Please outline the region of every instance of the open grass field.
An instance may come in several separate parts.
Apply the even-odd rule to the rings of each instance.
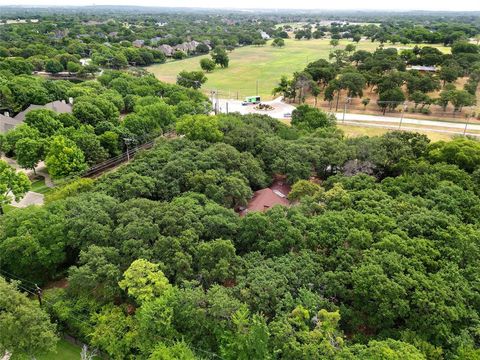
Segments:
[[[293,72],[303,70],[309,62],[322,58],[327,59],[331,48],[328,39],[299,40],[287,39],[285,48],[275,48],[270,46],[270,42],[265,46],[258,47],[254,46],[248,46],[236,49],[230,53],[230,66],[226,69],[217,68],[214,72],[207,74],[208,82],[204,84],[202,89],[207,92],[218,89],[220,98],[237,98],[237,91],[240,99],[249,96],[256,95],[256,89],[258,80],[258,94],[266,100],[272,99],[272,90],[277,84],[282,75],[291,76]],[[179,72],[183,70],[191,71],[200,69],[199,61],[204,57],[211,57],[208,55],[194,57],[150,66],[146,69],[153,73],[158,78],[163,81],[174,83]],[[368,41],[362,41],[357,45],[357,49],[372,51],[378,47],[379,43]],[[391,45],[387,44],[386,47],[394,46],[400,49],[415,46]],[[351,41],[341,40],[339,48],[342,48]],[[437,46],[442,52],[450,50],[441,46]]]
[[[57,344],[56,352],[52,352],[34,357],[38,360],[81,360],[81,349],[80,347],[69,342],[62,338]],[[22,356],[17,356],[13,353],[12,360],[26,360],[31,358],[27,357]]]
[[[344,132],[347,137],[371,136],[380,136],[384,134],[394,130],[385,128],[362,126],[337,124],[337,127],[344,131]],[[423,130],[419,129],[418,132],[426,135],[432,142],[441,141],[448,141],[452,140],[452,135],[441,133]]]
[[[80,347],[69,342],[61,338],[57,345],[57,349],[56,353],[51,353],[40,356],[37,357],[37,360],[78,360],[81,358],[80,355],[81,349]]]

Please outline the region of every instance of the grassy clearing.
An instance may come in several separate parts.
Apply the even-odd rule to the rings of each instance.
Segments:
[[[33,181],[31,185],[31,191],[36,192],[41,194],[45,194],[50,191],[50,188],[45,184],[45,180],[44,178],[40,178],[40,179]]]
[[[81,349],[80,347],[69,342],[61,338],[57,345],[57,351],[40,356],[37,357],[37,360],[80,360],[80,355]]]
[[[280,49],[270,46],[270,42],[265,46],[258,47],[254,46],[249,46],[236,49],[230,54],[230,66],[226,69],[217,68],[214,72],[207,74],[208,80],[203,89],[207,92],[214,89],[218,89],[222,98],[236,98],[238,93],[239,99],[256,94],[257,79],[259,95],[266,99],[272,99],[271,93],[282,75],[291,76],[293,72],[302,70],[310,62],[322,58],[327,59],[331,48],[328,39],[306,40],[299,41],[287,38],[285,47]],[[153,73],[158,78],[163,81],[174,83],[179,72],[183,70],[191,71],[200,69],[199,63],[201,59],[210,55],[204,55],[150,66],[146,69]],[[357,49],[372,51],[378,47],[379,43],[368,41],[362,41],[357,45]],[[394,46],[400,49],[411,47],[415,45],[387,45],[386,47]],[[341,40],[339,48],[342,48],[351,41]],[[444,52],[450,50],[441,46],[436,46]]]
[[[373,127],[350,125],[343,125],[337,124],[337,127],[344,131],[345,135],[348,137],[371,136],[380,136],[388,132],[393,131],[393,129],[381,128],[377,127]],[[433,142],[440,141],[448,141],[452,140],[452,135],[422,130],[419,128],[417,132],[427,135],[429,139]]]
[[[38,360],[80,360],[81,356],[81,349],[80,347],[69,342],[62,338],[57,344],[56,352],[52,352],[34,357]],[[13,354],[12,360],[24,360],[31,359],[26,357]]]

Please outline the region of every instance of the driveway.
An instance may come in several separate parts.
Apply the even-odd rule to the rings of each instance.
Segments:
[[[19,202],[13,201],[11,203],[12,206],[19,208],[24,208],[31,205],[43,205],[44,203],[44,195],[42,194],[31,191],[30,191],[25,194],[25,195]]]
[[[237,112],[243,115],[248,114],[261,114],[268,115],[274,118],[279,119],[286,119],[285,114],[289,113],[291,114],[295,107],[282,101],[282,97],[279,97],[271,101],[262,101],[262,104],[267,104],[273,107],[274,109],[268,111],[255,109],[256,105],[249,105],[243,106],[241,100],[218,99],[219,104],[218,107],[220,113],[230,113]],[[214,100],[213,108],[215,106],[216,99]]]
[[[349,113],[335,113],[338,124],[346,123],[344,124],[360,125],[387,128],[393,129],[400,125],[400,119],[402,122],[402,129],[414,131],[420,129],[429,130],[441,133],[458,134],[462,134],[465,129],[465,123],[448,121],[415,119],[407,117],[406,118],[377,115],[368,115]],[[256,110],[254,105],[249,105],[243,106],[241,100],[222,99],[218,99],[218,108],[220,113],[230,113],[237,112],[241,114],[264,114],[280,120],[290,119],[284,114],[291,114],[295,107],[282,101],[282,96],[270,101],[265,101],[261,103],[270,105],[275,109],[268,111],[260,110]],[[480,136],[479,134],[469,133],[468,130],[473,131],[480,131],[480,124],[468,124],[466,134],[476,136]],[[412,125],[419,126],[419,128],[411,127],[407,125]],[[214,99],[214,107],[216,101]]]

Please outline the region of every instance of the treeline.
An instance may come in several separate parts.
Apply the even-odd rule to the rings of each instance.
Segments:
[[[59,330],[74,335],[116,359],[136,358],[231,359],[471,359],[479,356],[477,346],[479,235],[480,144],[465,138],[431,144],[424,135],[396,131],[380,137],[345,138],[335,127],[332,118],[317,109],[302,106],[293,113],[292,128],[268,117],[255,115],[188,116],[177,122],[176,129],[182,138],[159,140],[153,149],[142,154],[131,163],[97,180],[80,180],[58,189],[47,196],[47,206],[14,210],[0,217],[0,258],[4,275],[23,279],[22,287],[67,277],[69,286],[44,291],[44,305]],[[290,208],[278,206],[264,213],[255,211],[241,218],[232,210],[246,203],[254,190],[265,187],[280,173],[294,186],[289,197],[293,204]]]
[[[345,21],[333,22],[328,25],[323,25],[321,21],[316,21],[312,19],[303,26],[295,31],[295,39],[301,39],[322,38],[328,36],[332,39],[350,39],[358,43],[363,38],[382,43],[401,44],[405,45],[410,43],[421,44],[443,44],[447,46],[459,41],[467,41],[473,38],[480,39],[480,28],[476,22],[469,19],[462,21],[458,19],[440,20],[429,21],[421,17],[415,20],[411,19],[398,21],[397,19],[383,19],[376,23],[370,23],[366,21],[362,24],[343,22]],[[284,25],[284,30],[294,30],[288,25]]]
[[[463,107],[475,105],[476,101],[476,94],[480,78],[480,46],[465,42],[457,42],[451,48],[452,54],[444,54],[435,47],[426,46],[398,51],[394,48],[385,48],[381,46],[373,52],[357,50],[355,44],[349,44],[343,49],[338,49],[338,40],[331,40],[332,49],[329,56],[330,61],[322,59],[309,63],[304,71],[294,73],[292,79],[283,76],[273,92],[282,94],[286,99],[304,101],[307,95],[315,96],[315,100],[323,93],[323,98],[338,110],[341,92],[349,98],[363,97],[365,89],[370,88],[378,94],[377,106],[384,111],[396,109],[407,100],[412,101],[415,105],[412,111],[420,111],[428,115],[430,105],[437,104],[445,110],[450,103],[456,112],[461,111]],[[453,84],[461,77],[469,77],[463,89],[459,89]],[[416,69],[408,69],[408,67],[417,65],[435,68],[428,71],[420,71]],[[366,106],[370,103],[370,98],[363,98],[362,103]],[[438,97],[431,97],[431,93],[440,92]],[[478,114],[468,114],[474,116]]]
[[[192,53],[208,53],[210,49],[218,46],[226,48],[230,51],[239,46],[254,44],[262,39],[260,31],[274,32],[274,21],[264,18],[256,19],[229,14],[224,17],[210,14],[205,15],[184,13],[178,14],[165,13],[154,16],[150,14],[137,15],[116,13],[107,20],[103,17],[88,15],[38,15],[35,22],[12,24],[3,24],[0,29],[0,63],[7,58],[24,58],[31,71],[46,71],[54,74],[65,71],[82,76],[87,76],[98,71],[98,66],[106,68],[118,69],[130,66],[145,66],[166,61],[166,55],[181,58]],[[171,55],[161,50],[160,45],[177,46],[193,40],[201,43],[195,48],[174,51]]]

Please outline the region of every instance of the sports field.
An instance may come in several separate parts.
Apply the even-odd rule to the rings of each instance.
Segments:
[[[258,94],[267,100],[272,98],[271,93],[282,75],[291,76],[293,72],[303,70],[307,63],[322,58],[327,59],[331,48],[329,39],[307,40],[300,41],[287,38],[285,48],[274,48],[268,44],[260,47],[254,46],[248,46],[236,49],[230,53],[230,66],[226,69],[216,68],[214,72],[207,74],[208,82],[204,84],[202,89],[207,92],[218,89],[220,98],[237,98],[237,91],[240,99],[249,96],[256,95],[258,82]],[[175,82],[177,74],[183,70],[191,71],[200,70],[199,61],[204,57],[210,57],[208,55],[169,62],[148,67],[147,70],[155,74],[160,80],[168,82]],[[372,51],[380,44],[369,41],[361,41],[357,46],[358,50],[362,49]],[[384,47],[396,47],[400,49],[415,46],[393,45],[388,44]],[[343,39],[338,48],[342,48],[347,44],[352,42]],[[447,50],[439,46],[442,51]]]

